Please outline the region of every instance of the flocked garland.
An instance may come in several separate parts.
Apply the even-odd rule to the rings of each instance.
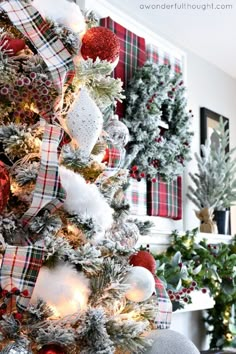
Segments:
[[[192,113],[187,111],[186,106],[185,88],[183,84],[182,74],[173,72],[170,66],[166,65],[159,65],[147,61],[142,68],[138,68],[128,87],[127,94],[127,104],[126,113],[124,121],[129,129],[131,138],[128,148],[127,155],[127,164],[131,165],[132,176],[138,179],[143,177],[154,178],[158,175],[165,180],[170,180],[182,173],[185,164],[189,159],[191,138],[193,134],[190,129]]]

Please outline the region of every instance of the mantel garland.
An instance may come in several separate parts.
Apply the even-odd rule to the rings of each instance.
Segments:
[[[128,145],[126,166],[131,166],[132,177],[139,179],[146,176],[150,179],[155,178],[158,174],[164,181],[172,180],[182,173],[185,163],[190,160],[190,146],[191,138],[193,134],[190,129],[191,123],[192,111],[187,111],[187,104],[182,73],[174,73],[169,65],[158,65],[150,62],[146,62],[143,67],[138,68],[130,82],[127,91],[126,113],[124,122],[129,129],[131,138]]]

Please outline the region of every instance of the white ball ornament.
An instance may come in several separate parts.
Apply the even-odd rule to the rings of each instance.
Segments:
[[[126,277],[124,281],[124,283],[130,286],[128,290],[125,295],[128,300],[135,302],[140,302],[145,301],[150,298],[155,290],[155,283],[154,278],[150,271],[143,267],[138,266],[134,266],[131,270]]]
[[[86,88],[82,88],[79,94],[75,99],[68,112],[67,117],[66,124],[69,132],[76,146],[77,144],[85,156],[89,156],[94,146],[95,145],[102,130],[103,122],[103,117],[101,112],[94,101],[89,95]]]

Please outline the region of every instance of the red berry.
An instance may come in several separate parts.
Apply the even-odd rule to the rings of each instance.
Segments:
[[[20,320],[18,321],[22,320],[23,316],[23,315],[19,313],[15,313],[14,315],[15,319]]]
[[[210,250],[211,246],[209,243],[207,246]]]
[[[145,174],[146,173],[142,172],[140,173],[140,177],[145,178]]]
[[[176,295],[176,300],[180,301],[178,300],[180,300],[180,295]]]
[[[183,293],[186,293],[188,291],[186,290],[188,289],[184,288],[182,289]]]
[[[171,296],[170,294],[170,299],[171,301],[175,300],[175,296],[172,294]]]
[[[20,290],[16,287],[13,287],[11,290],[12,293],[18,292]]]
[[[190,290],[193,291],[194,291],[194,287],[190,287]]]
[[[197,284],[194,280],[192,283],[193,288],[194,287],[198,286],[197,285]]]
[[[133,165],[135,166],[132,166],[132,171],[135,172],[138,170],[138,166],[137,165]]]
[[[173,291],[169,289],[168,292],[169,295],[173,294]]]
[[[0,309],[0,317],[6,313],[6,310],[2,309]]]
[[[189,302],[189,299],[186,297],[182,300],[187,303]]]
[[[201,289],[202,293],[205,293],[203,294],[207,293],[207,289],[206,288],[203,288]]]
[[[156,178],[152,178],[151,182],[152,180],[152,183],[156,183],[157,181],[157,179]]]
[[[8,293],[8,291],[6,290],[2,290],[2,297],[5,297]]]
[[[187,293],[190,294],[191,293],[191,289],[187,289]]]
[[[178,265],[181,269],[183,265],[180,261],[180,263],[178,263]]]
[[[25,297],[28,297],[29,295],[29,291],[26,289],[22,291],[21,294],[22,295]]]

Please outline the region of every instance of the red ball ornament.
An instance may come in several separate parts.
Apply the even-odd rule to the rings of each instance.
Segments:
[[[38,354],[66,354],[66,353],[62,347],[58,345],[54,344],[48,344],[50,345],[46,345],[41,348],[38,352]]]
[[[6,205],[9,197],[10,191],[10,179],[9,174],[6,168],[4,163],[1,160],[0,163],[0,213],[2,212]]]
[[[94,62],[98,56],[101,60],[105,60],[113,62],[119,57],[120,47],[120,43],[116,35],[110,30],[106,28],[102,27],[93,27],[88,30],[83,37],[82,41],[81,52],[82,56],[85,60],[89,58],[93,59]]]
[[[153,274],[155,273],[156,269],[156,262],[154,258],[149,252],[145,251],[139,251],[139,252],[131,256],[129,260],[129,263],[134,266],[139,266],[143,267],[147,269]]]
[[[26,45],[25,40],[21,39],[18,39],[6,37],[0,41],[0,46],[3,45],[3,49],[7,50],[11,50],[12,51],[8,53],[9,56],[13,56],[17,54],[17,52],[18,52],[24,49]]]

